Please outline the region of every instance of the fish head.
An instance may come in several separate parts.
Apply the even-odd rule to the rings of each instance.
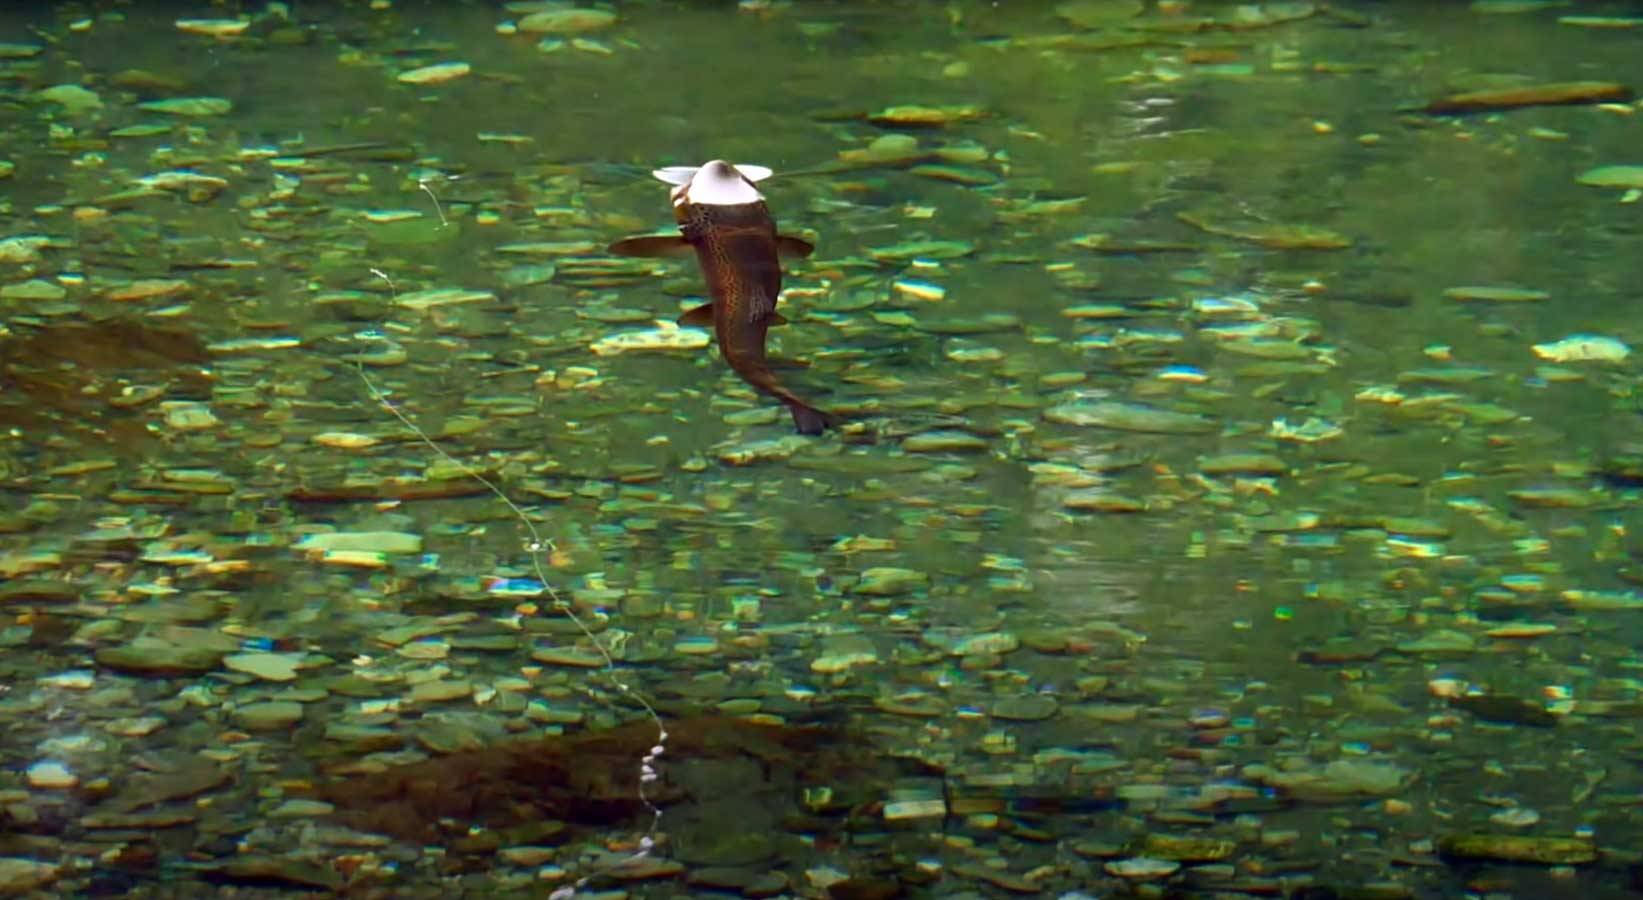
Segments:
[[[772,170],[766,167],[746,164],[731,164],[722,160],[714,160],[697,167],[669,167],[653,170],[653,177],[675,186],[670,195],[675,206],[683,204],[718,206],[742,205],[760,202],[764,199],[755,183],[771,176]]]

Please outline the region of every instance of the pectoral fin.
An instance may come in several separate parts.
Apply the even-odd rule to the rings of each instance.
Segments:
[[[689,183],[699,167],[691,166],[673,166],[660,168],[652,171],[653,177],[664,182],[675,185],[684,185]]]
[[[776,238],[777,251],[781,256],[802,258],[807,257],[814,251],[813,245],[801,239],[783,235]]]
[[[694,308],[681,315],[677,320],[677,324],[684,326],[690,326],[708,328],[713,328],[713,314],[712,303],[707,303]]]
[[[694,248],[683,237],[676,235],[646,235],[622,239],[610,245],[607,251],[613,254],[632,257],[661,257],[682,255],[691,252]]]

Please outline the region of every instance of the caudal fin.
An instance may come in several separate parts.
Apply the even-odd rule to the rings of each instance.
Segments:
[[[838,424],[836,417],[801,403],[789,403],[789,408],[792,414],[796,429],[799,434],[810,435],[819,435],[829,428],[836,428]]]

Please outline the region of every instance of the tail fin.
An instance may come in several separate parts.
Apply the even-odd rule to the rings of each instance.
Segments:
[[[838,424],[836,417],[804,404],[790,401],[789,408],[792,414],[797,432],[804,435],[818,435],[830,428],[836,428]]]

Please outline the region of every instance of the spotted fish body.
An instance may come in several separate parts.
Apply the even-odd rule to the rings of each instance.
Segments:
[[[773,218],[755,183],[770,176],[770,169],[715,160],[700,167],[663,168],[652,173],[660,180],[675,185],[670,194],[680,235],[629,237],[610,246],[614,254],[653,257],[694,251],[707,285],[710,302],[685,313],[679,324],[712,326],[724,361],[752,387],[783,402],[790,409],[797,432],[814,436],[835,425],[835,419],[806,402],[775,379],[764,350],[769,327],[784,322],[775,309],[781,286],[780,255],[806,256],[813,250],[807,242],[779,235]]]

